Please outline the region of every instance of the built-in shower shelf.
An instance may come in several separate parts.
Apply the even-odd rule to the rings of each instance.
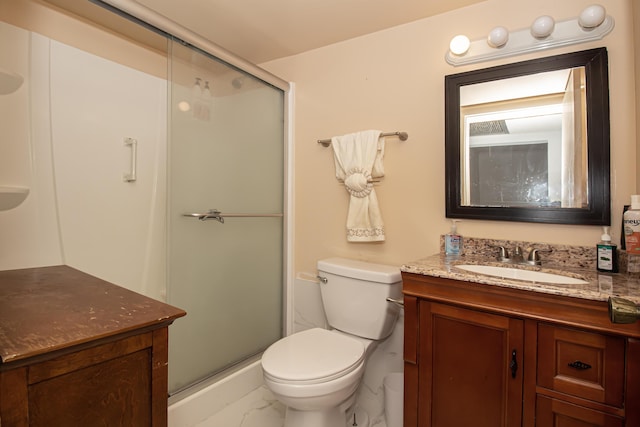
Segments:
[[[29,188],[24,187],[8,186],[0,186],[0,211],[12,209],[18,206],[25,200],[29,193]]]
[[[24,78],[20,75],[2,68],[0,68],[0,94],[4,95],[12,93],[18,89],[22,85]]]

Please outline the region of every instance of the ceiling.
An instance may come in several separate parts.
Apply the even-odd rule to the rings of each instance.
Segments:
[[[132,0],[149,8],[204,37],[238,56],[256,64],[296,54],[449,11],[485,0],[178,0]]]

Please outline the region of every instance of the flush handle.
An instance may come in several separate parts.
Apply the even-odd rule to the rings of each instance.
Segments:
[[[388,297],[387,296],[386,301],[397,305],[402,308],[404,308],[404,301],[399,299],[395,299]]]

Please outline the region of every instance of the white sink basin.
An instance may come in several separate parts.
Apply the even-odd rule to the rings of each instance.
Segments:
[[[586,284],[586,281],[579,279],[550,273],[513,268],[509,267],[504,267],[481,265],[463,265],[457,265],[454,267],[472,272],[487,275],[494,276],[502,278],[536,282],[542,283],[565,284]]]

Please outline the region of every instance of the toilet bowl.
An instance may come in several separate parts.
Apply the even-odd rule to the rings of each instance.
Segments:
[[[355,391],[364,372],[366,348],[363,343],[340,332],[314,328],[287,337],[277,342],[264,353],[262,360],[265,383],[278,399],[286,405],[301,410],[319,410],[327,406],[337,406],[345,402]]]
[[[263,354],[262,365],[265,384],[277,399],[286,406],[285,427],[346,427],[346,411],[354,404],[357,391],[362,379],[368,357],[376,346],[377,341],[389,336],[395,323],[399,309],[386,301],[386,297],[397,298],[401,295],[400,271],[394,267],[336,258],[318,262],[322,299],[331,329],[314,328],[293,334],[283,338],[270,346]]]
[[[285,427],[300,426],[310,427],[339,426],[345,422],[345,412],[354,402],[357,390],[363,376],[367,357],[374,345],[372,341],[361,340],[338,331],[314,328],[285,337],[267,349],[263,355],[262,362],[265,384],[279,401],[286,406]]]

